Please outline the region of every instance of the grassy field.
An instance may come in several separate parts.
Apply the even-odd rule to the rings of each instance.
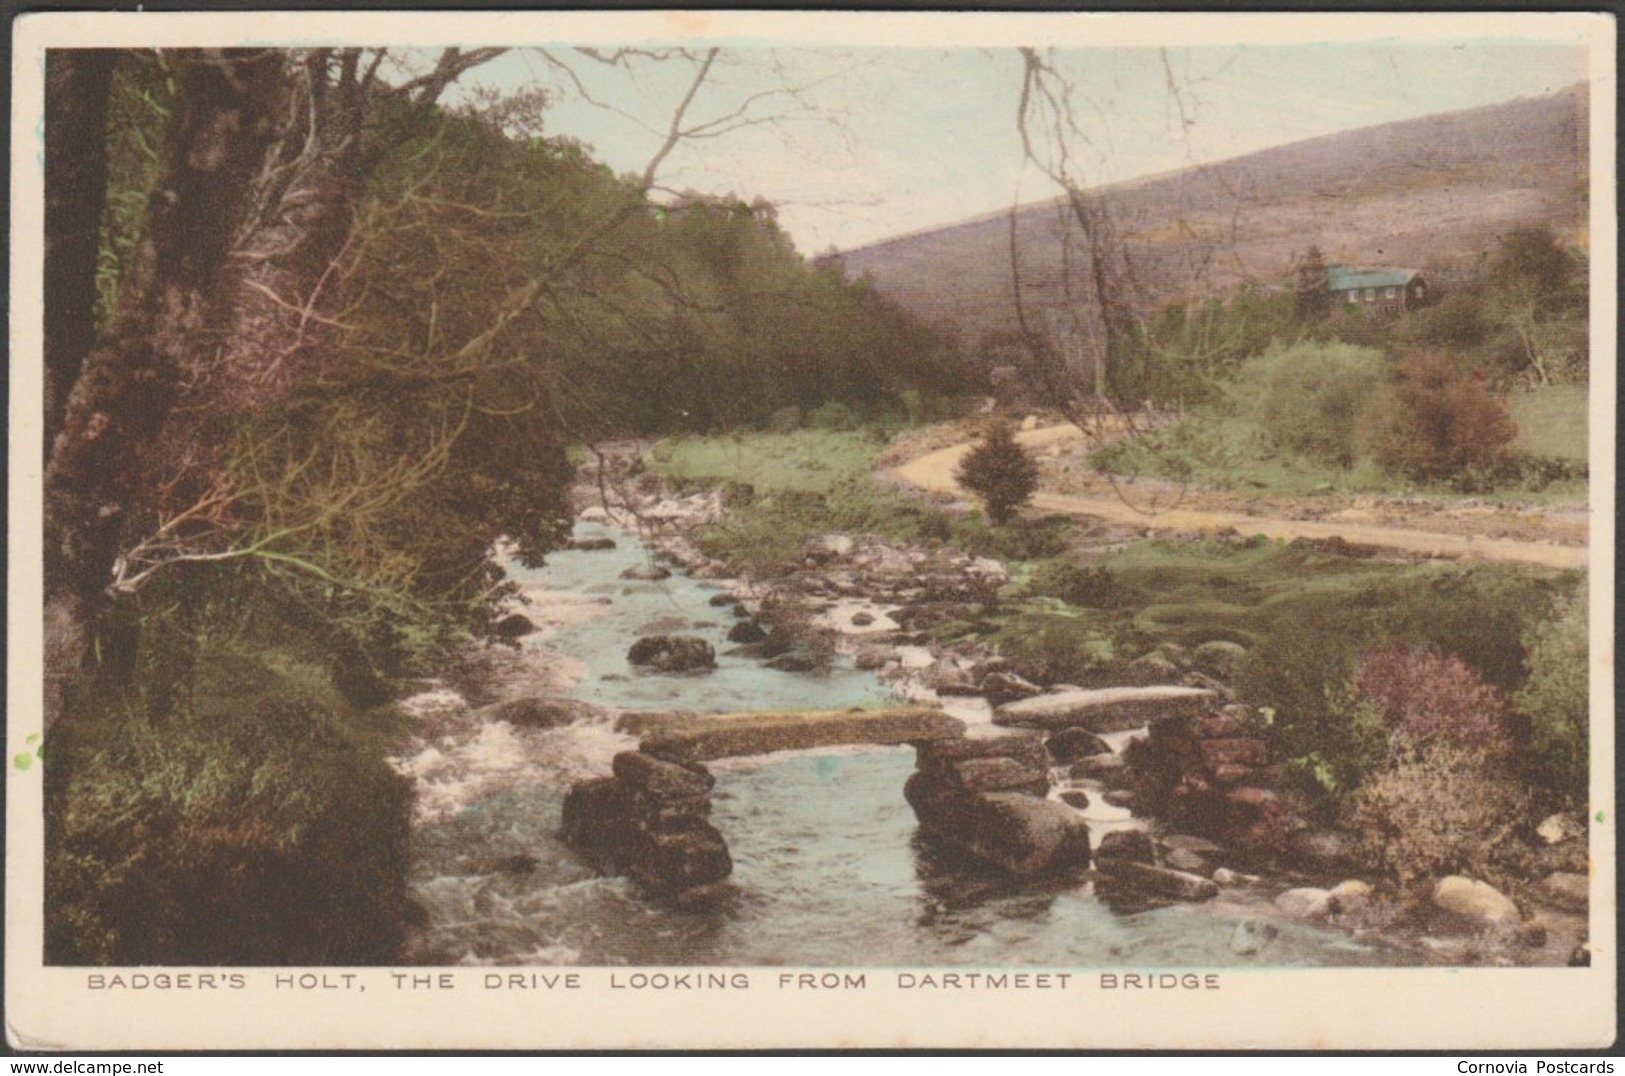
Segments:
[[[1508,407],[1521,432],[1518,447],[1528,454],[1583,462],[1587,457],[1587,385],[1560,385],[1545,387],[1529,392],[1515,392],[1507,398]]]
[[[1141,439],[1114,443],[1091,454],[1091,465],[1120,475],[1187,480],[1199,486],[1219,490],[1290,495],[1310,495],[1332,493],[1409,493],[1411,484],[1387,474],[1369,460],[1359,460],[1353,468],[1341,469],[1299,453],[1270,445],[1264,428],[1247,416],[1199,412]]]
[[[875,455],[890,441],[885,433],[868,430],[848,431],[805,429],[791,433],[743,432],[713,436],[696,436],[659,441],[650,452],[649,469],[671,479],[715,486],[731,481],[749,483],[759,495],[785,491],[827,493],[855,477],[868,476]]]

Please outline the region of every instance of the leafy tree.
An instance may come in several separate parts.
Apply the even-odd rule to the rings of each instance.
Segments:
[[[1380,352],[1345,344],[1305,344],[1273,348],[1244,366],[1233,390],[1243,406],[1252,410],[1272,443],[1347,469],[1363,451],[1363,431],[1382,391],[1383,359]]]
[[[1311,245],[1294,268],[1293,292],[1296,316],[1300,322],[1308,323],[1317,322],[1331,310],[1331,295],[1327,287],[1326,266],[1324,256],[1318,245]]]
[[[1527,636],[1529,678],[1514,700],[1520,712],[1528,718],[1536,772],[1549,787],[1577,802],[1584,802],[1589,792],[1589,648],[1584,595],[1581,590],[1560,606],[1555,617],[1537,626]]]
[[[1518,430],[1503,404],[1490,395],[1484,385],[1462,373],[1448,356],[1424,351],[1407,359],[1396,372],[1391,389],[1391,411],[1377,443],[1378,459],[1387,469],[1423,480],[1456,477],[1469,468],[1491,466],[1503,456]]]
[[[968,453],[955,473],[956,482],[982,497],[989,519],[996,524],[1003,524],[1010,520],[1017,509],[1030,501],[1038,486],[1038,467],[1028,452],[1016,442],[1012,429],[1007,423],[999,422],[989,427],[979,444]]]

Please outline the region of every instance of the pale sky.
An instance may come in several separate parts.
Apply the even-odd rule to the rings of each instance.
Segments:
[[[1015,48],[773,48],[747,44],[730,48],[692,108],[691,119],[725,115],[747,97],[787,84],[804,88],[796,102],[774,97],[760,102],[777,121],[681,146],[664,164],[658,182],[665,187],[764,197],[780,206],[780,220],[805,255],[860,246],[880,239],[1010,208],[1013,199],[1036,200],[1057,194],[1032,167],[1024,167],[1015,122],[1022,63]],[[1588,77],[1586,51],[1575,44],[1503,37],[1301,44],[1060,49],[1053,54],[1078,87],[1079,124],[1090,143],[1077,157],[1091,181],[1124,180],[1343,130],[1558,91]],[[551,54],[570,63],[594,98],[643,122],[586,104],[561,71],[532,49],[517,49],[469,77],[470,82],[498,87],[543,86],[554,91],[547,132],[581,139],[619,173],[640,172],[658,145],[692,70],[666,65],[638,73],[590,61],[561,46]]]

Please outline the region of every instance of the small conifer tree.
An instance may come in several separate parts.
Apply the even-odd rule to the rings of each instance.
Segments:
[[[1029,502],[1038,486],[1038,466],[1026,450],[1016,442],[1011,426],[1002,422],[989,427],[979,444],[969,452],[954,474],[959,484],[982,498],[989,519],[996,524],[1006,523],[1019,507]]]

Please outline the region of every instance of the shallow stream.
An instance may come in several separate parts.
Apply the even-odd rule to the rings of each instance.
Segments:
[[[591,720],[553,729],[519,728],[475,714],[455,692],[440,688],[407,701],[427,731],[397,762],[419,791],[411,889],[428,916],[409,943],[407,959],[423,963],[635,965],[1030,966],[1121,968],[1389,964],[1410,962],[1406,954],[1274,917],[1265,893],[1236,888],[1205,904],[1153,906],[1107,900],[1085,879],[1015,880],[922,842],[901,788],[915,765],[910,748],[841,748],[716,762],[713,822],[730,843],[738,899],[703,912],[673,910],[645,900],[628,879],[599,876],[557,837],[563,795],[573,781],[607,774],[613,753],[635,747],[635,739]],[[698,710],[826,709],[892,700],[891,688],[874,675],[843,665],[826,674],[784,673],[727,652],[731,610],[708,604],[718,587],[676,574],[658,583],[622,580],[622,570],[652,563],[648,550],[622,531],[582,523],[577,537],[613,537],[615,550],[557,552],[542,570],[512,568],[540,630],[524,640],[524,658],[574,680],[560,694],[616,708]],[[672,676],[639,673],[624,658],[638,635],[673,632],[704,636],[719,652],[714,673]],[[1138,824],[1104,804],[1098,826]]]

